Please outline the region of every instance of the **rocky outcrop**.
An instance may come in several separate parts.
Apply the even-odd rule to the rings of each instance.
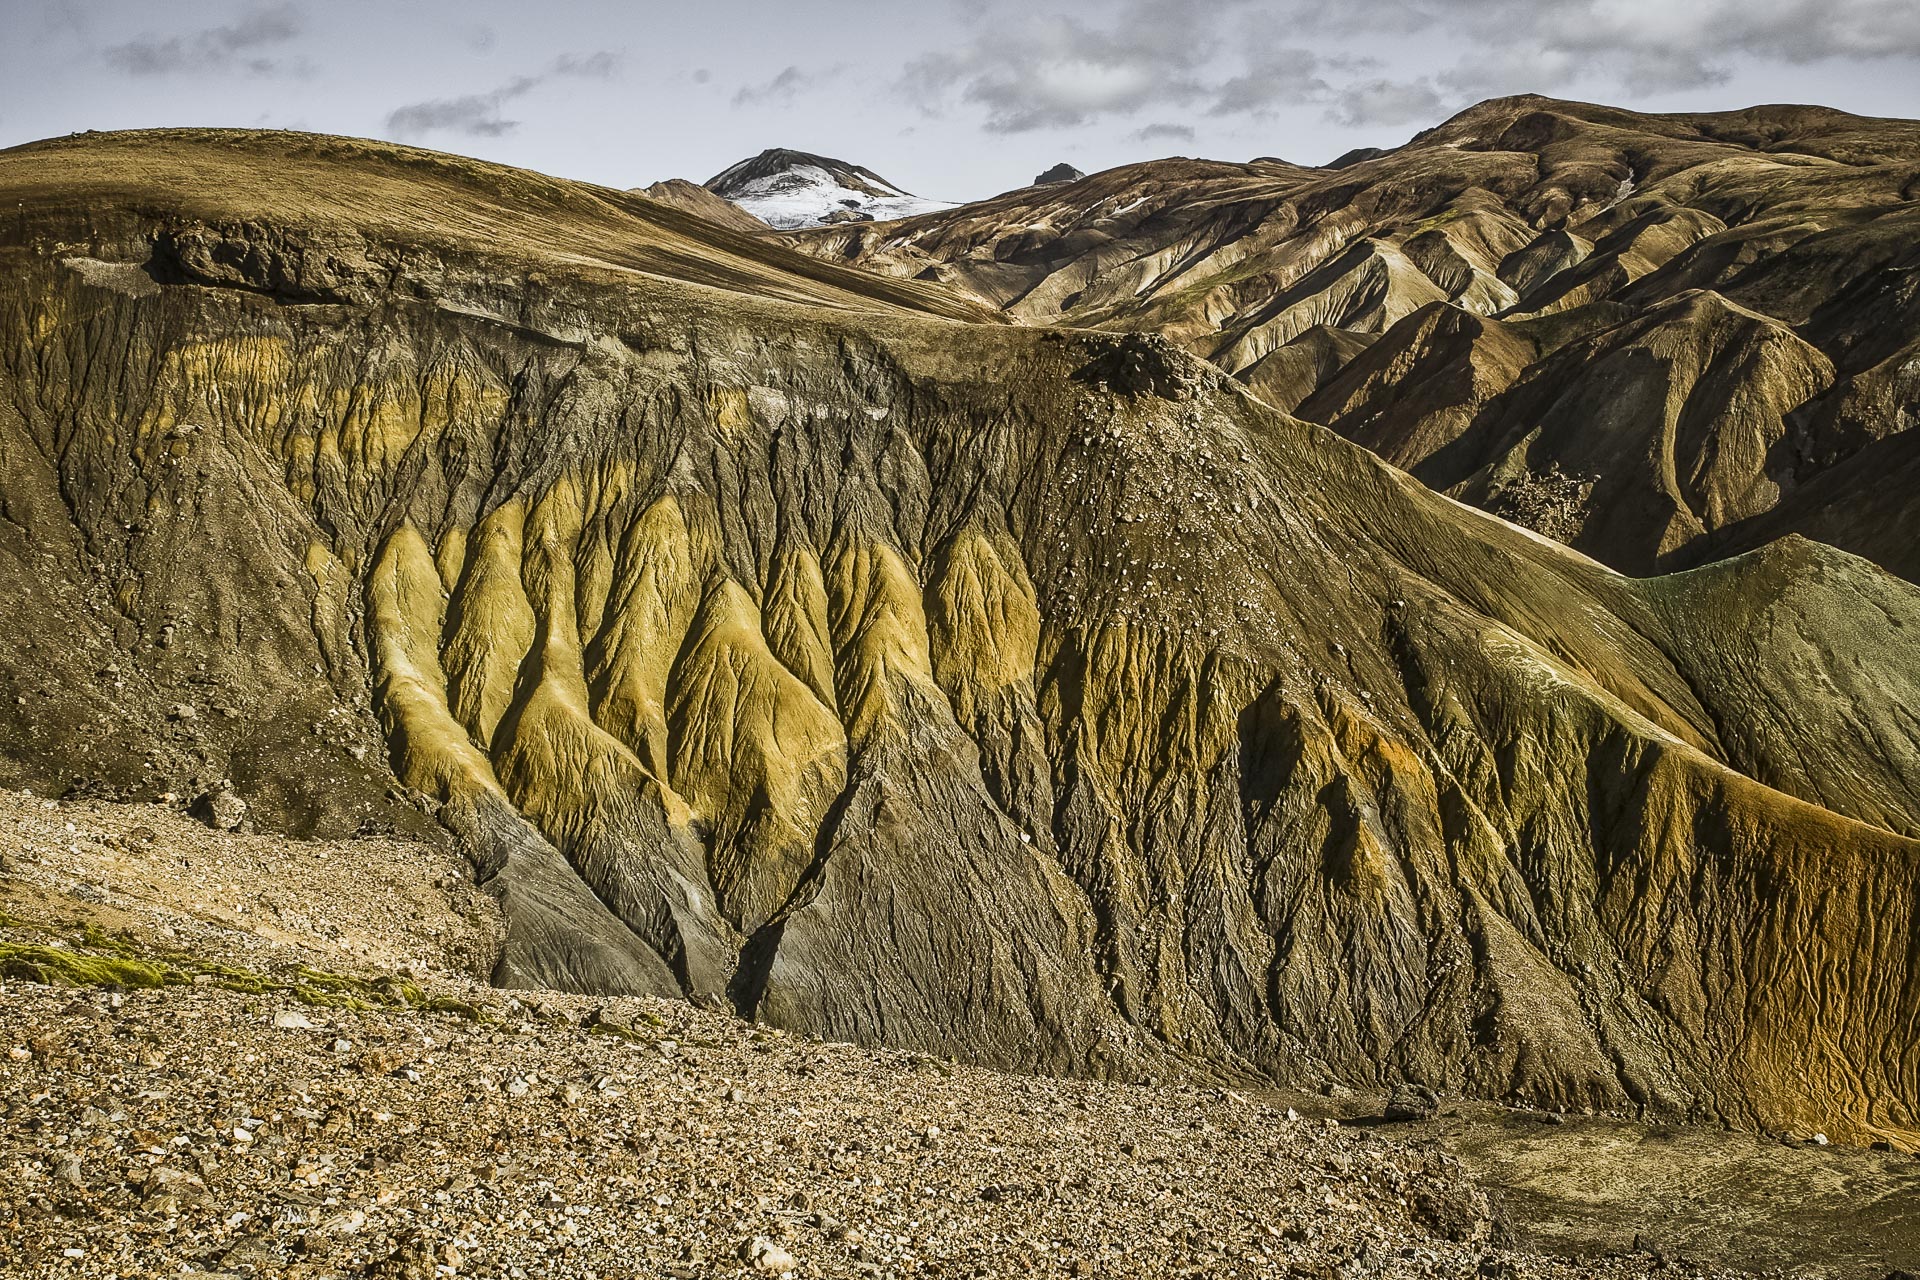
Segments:
[[[432,811],[506,908],[504,983],[689,995],[798,1030],[1024,1067],[1133,1078],[1173,1055],[1234,1073],[1458,1089],[1546,1106],[1622,1108],[1914,1143],[1920,986],[1913,972],[1920,787],[1920,592],[1849,555],[1796,539],[1694,573],[1638,582],[1432,493],[1333,433],[1289,417],[1167,341],[985,323],[949,294],[808,260],[632,198],[395,148],[267,135],[170,133],[60,141],[0,155],[0,201],[21,210],[0,241],[0,581],[14,602],[0,672],[8,780],[42,785],[82,767],[134,780],[178,766],[306,795],[316,830],[356,804]],[[1726,348],[1798,353],[1762,321],[1699,298],[1701,346],[1668,354],[1689,369]],[[178,693],[246,703],[142,768]],[[396,776],[349,770],[328,736],[378,735]],[[233,245],[176,274],[163,244]],[[111,661],[132,691],[106,705],[92,690]],[[261,826],[299,827],[290,803],[254,805]],[[1689,440],[1683,394],[1669,436]]]

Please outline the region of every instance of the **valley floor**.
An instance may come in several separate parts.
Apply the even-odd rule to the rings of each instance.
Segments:
[[[445,851],[381,838],[324,844],[214,834],[159,806],[61,804],[0,792],[0,1275],[19,1276],[267,1275],[298,1277],[1094,1276],[1525,1277],[1709,1275],[1707,1266],[1501,1221],[1500,1203],[1540,1221],[1567,1208],[1526,1198],[1556,1158],[1456,1110],[1427,1125],[1371,1127],[1329,1114],[1301,1117],[1286,1099],[1179,1081],[1152,1088],[1009,1076],[907,1054],[810,1041],[675,1002],[507,994],[469,978],[497,942],[497,920]],[[1563,1157],[1592,1161],[1596,1130],[1577,1121],[1554,1131]],[[1489,1199],[1449,1146],[1508,1182]],[[1588,1252],[1583,1261],[1537,1253],[1528,1239]],[[1863,1158],[1870,1153],[1782,1153],[1796,1159]]]

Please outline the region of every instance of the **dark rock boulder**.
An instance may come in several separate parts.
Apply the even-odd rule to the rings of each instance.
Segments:
[[[1394,1086],[1387,1101],[1384,1112],[1385,1119],[1391,1122],[1415,1122],[1433,1119],[1438,1110],[1438,1097],[1434,1090],[1418,1083],[1402,1082]]]

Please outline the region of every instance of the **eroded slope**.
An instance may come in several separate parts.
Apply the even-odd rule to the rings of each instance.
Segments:
[[[10,715],[7,769],[44,787],[83,769],[120,788],[171,769],[272,779],[306,806],[262,804],[263,821],[317,827],[391,804],[375,761],[340,762],[377,724],[398,777],[460,838],[509,921],[500,982],[713,998],[790,1028],[1022,1066],[1132,1077],[1173,1053],[1233,1069],[1365,1083],[1408,1077],[1551,1106],[1627,1108],[1913,1142],[1920,1085],[1913,950],[1920,766],[1920,592],[1841,552],[1793,541],[1693,576],[1638,582],[1430,493],[1339,437],[1290,418],[1162,341],[955,322],[945,296],[894,291],[600,192],[358,144],[333,159],[333,180],[419,164],[430,189],[358,216],[282,184],[298,137],[104,137],[0,157],[0,191],[23,209],[6,239],[0,389],[8,621],[7,688],[104,717]],[[99,705],[85,692],[110,664],[130,691]],[[158,163],[222,183],[137,184]],[[175,699],[237,711],[166,719]]]

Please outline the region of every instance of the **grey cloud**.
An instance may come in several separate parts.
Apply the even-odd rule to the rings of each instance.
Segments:
[[[1732,77],[1727,67],[1683,50],[1638,50],[1620,60],[1616,74],[1620,82],[1630,93],[1649,94],[1673,89],[1713,87],[1722,84]]]
[[[184,71],[219,71],[242,70],[256,74],[272,74],[285,66],[271,51],[299,36],[304,29],[304,16],[294,4],[283,4],[247,10],[235,22],[166,38],[146,37],[108,47],[103,51],[106,61],[117,69],[138,76],[169,74]]]
[[[1301,48],[1285,47],[1264,52],[1250,62],[1245,71],[1222,82],[1214,92],[1208,114],[1218,116],[1266,114],[1281,105],[1297,105],[1326,100],[1334,91],[1320,73],[1327,61],[1313,51]]]
[[[985,110],[988,130],[1007,133],[1081,125],[1104,116],[1137,112],[1150,107],[1188,107],[1206,97],[1205,65],[1217,53],[1222,14],[1240,6],[1245,0],[1134,0],[1114,8],[1104,21],[1090,22],[1075,14],[1048,11],[1024,16],[994,10],[979,20],[988,30],[961,48],[930,53],[909,65],[900,87],[930,112],[952,98]]]
[[[620,59],[616,53],[604,50],[585,55],[565,54],[555,59],[546,72],[546,76],[567,76],[602,79],[610,78],[619,69]]]
[[[1738,64],[1801,64],[1828,59],[1920,58],[1920,5],[1908,0],[1383,0],[1125,0],[1100,8],[1054,0],[958,0],[956,11],[973,36],[910,61],[898,88],[928,115],[970,112],[992,133],[1074,128],[1105,120],[1203,112],[1208,118],[1259,119],[1289,107],[1319,106],[1328,121],[1352,127],[1428,123],[1479,98],[1525,91],[1640,96],[1723,84]],[[1343,54],[1375,36],[1418,37],[1425,75],[1397,77],[1379,61]]]
[[[1449,101],[1462,104],[1491,97],[1530,91],[1543,91],[1544,86],[1569,86],[1594,69],[1594,57],[1588,54],[1572,55],[1536,47],[1512,47],[1482,49],[1465,55],[1431,77],[1431,82]]]
[[[1650,3],[1640,0],[1420,0],[1423,13],[1471,48],[1504,50],[1507,74],[1489,76],[1484,54],[1464,58],[1440,78],[1472,94],[1551,86],[1551,73],[1618,86],[1636,94],[1708,87],[1727,81],[1735,60],[1801,64],[1836,58],[1920,57],[1920,7],[1907,0],[1697,0],[1693,3]],[[1517,72],[1530,63],[1534,73],[1524,81]]]
[[[518,129],[520,121],[507,118],[503,112],[508,103],[525,96],[556,78],[608,78],[618,70],[619,55],[605,51],[584,55],[562,54],[538,74],[517,76],[490,91],[405,104],[389,113],[385,125],[394,138],[408,139],[437,131],[476,137],[501,137]]]
[[[812,86],[818,77],[790,64],[764,84],[742,86],[734,95],[732,101],[735,107],[771,103],[791,103],[801,91]]]
[[[1386,126],[1417,122],[1431,123],[1443,114],[1447,103],[1437,89],[1423,81],[1399,82],[1385,78],[1344,86],[1335,94],[1327,112],[1328,119],[1347,126]]]
[[[1008,133],[1086,125],[1100,119],[1176,109],[1218,118],[1264,118],[1283,107],[1320,104],[1341,115],[1373,114],[1369,103],[1386,99],[1385,87],[1362,83],[1362,94],[1350,83],[1365,61],[1301,46],[1293,40],[1300,31],[1340,21],[1330,0],[1129,0],[1097,20],[1049,8],[1023,16],[1006,0],[996,7],[990,2],[977,5],[982,35],[958,49],[933,52],[911,63],[901,88],[931,114],[957,104],[983,109],[987,130]],[[1144,141],[1151,124],[1133,136]]]
[[[511,132],[518,127],[519,121],[502,117],[502,109],[506,103],[529,92],[538,81],[530,77],[519,77],[496,89],[485,93],[422,101],[395,109],[386,118],[387,127],[396,137],[409,138],[432,132],[449,132],[479,137],[499,137]]]
[[[1170,141],[1193,142],[1196,137],[1196,130],[1189,126],[1163,122],[1151,124],[1135,131],[1129,135],[1129,140],[1146,143],[1161,141]]]

